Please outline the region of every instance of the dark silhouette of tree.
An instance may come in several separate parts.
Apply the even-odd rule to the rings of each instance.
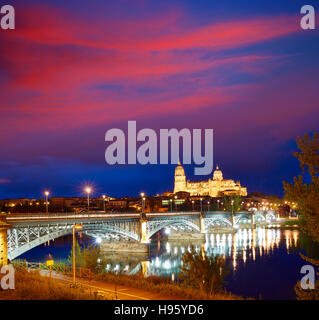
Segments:
[[[227,268],[225,266],[225,259],[220,256],[208,256],[203,250],[198,252],[197,253],[193,246],[192,246],[190,251],[186,251],[182,257],[182,263],[180,277],[184,284],[198,289],[207,295],[207,299],[208,298],[215,293],[222,290],[223,286],[225,283],[224,279],[228,272]]]
[[[294,182],[292,183],[283,182],[285,193],[285,197],[289,200],[296,202],[299,214],[301,215],[301,225],[302,231],[310,235],[314,241],[319,242],[319,175],[318,177],[319,169],[319,134],[315,132],[312,137],[308,134],[304,135],[304,137],[298,137],[296,141],[300,151],[294,154],[299,160],[303,173],[307,170],[310,177],[310,182],[308,183],[304,182],[304,175],[299,175],[298,177],[294,177]]]
[[[298,175],[298,177],[294,177],[294,182],[292,183],[283,182],[285,193],[285,197],[289,200],[296,202],[299,214],[301,215],[300,224],[302,231],[309,235],[314,241],[319,242],[319,159],[319,133],[314,132],[312,136],[306,134],[302,137],[298,137],[296,141],[300,151],[293,153],[299,160],[303,175]],[[317,280],[315,284],[315,289],[311,290],[302,290],[299,280],[294,288],[298,299],[303,300],[319,300],[319,281]],[[318,267],[319,265],[319,260],[315,260],[304,256],[300,254],[304,260]],[[307,170],[309,183],[304,181],[306,170]]]

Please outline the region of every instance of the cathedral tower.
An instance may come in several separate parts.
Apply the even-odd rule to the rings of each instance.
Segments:
[[[186,176],[183,168],[179,162],[176,168],[175,169],[175,178],[174,189],[174,193],[181,191],[186,191]]]

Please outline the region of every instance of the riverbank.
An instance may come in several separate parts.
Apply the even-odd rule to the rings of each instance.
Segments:
[[[91,292],[82,287],[71,287],[69,283],[58,281],[52,278],[44,277],[37,271],[28,271],[21,269],[15,269],[15,289],[0,290],[0,300],[91,300],[102,299]]]

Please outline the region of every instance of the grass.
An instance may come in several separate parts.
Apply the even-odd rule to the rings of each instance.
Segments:
[[[117,274],[108,272],[108,273],[93,274],[93,280],[103,281],[120,285],[124,285],[130,287],[143,289],[149,291],[163,294],[165,296],[195,300],[243,300],[243,298],[239,296],[234,295],[229,292],[225,290],[209,296],[197,289],[176,284],[173,284],[170,280],[163,277],[155,276],[144,277],[143,275],[133,275]]]
[[[21,269],[16,269],[15,274],[15,289],[13,290],[9,289],[5,290],[0,289],[0,300],[96,300],[95,296],[83,288],[71,288],[70,285],[64,283],[47,277],[41,276],[38,271],[28,271]]]

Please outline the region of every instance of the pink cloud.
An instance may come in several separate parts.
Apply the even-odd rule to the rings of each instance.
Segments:
[[[4,178],[0,178],[0,184],[6,184],[11,183],[11,180]]]

